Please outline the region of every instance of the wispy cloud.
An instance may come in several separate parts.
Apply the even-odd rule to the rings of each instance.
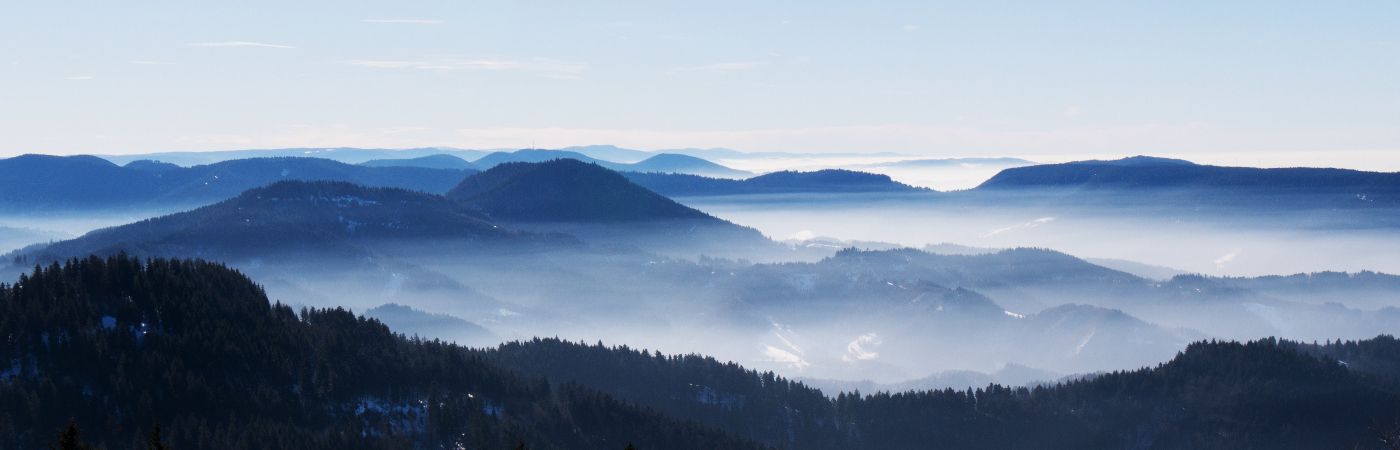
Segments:
[[[133,64],[154,65],[174,65],[178,63],[165,62],[143,61],[130,61],[128,62]]]
[[[400,23],[423,24],[441,24],[446,22],[443,20],[429,20],[407,19],[364,19],[363,22],[386,23]]]
[[[1082,111],[1077,107],[1069,107],[1065,110],[1064,114],[1068,116],[1078,116]]]
[[[1234,261],[1241,251],[1241,249],[1235,249],[1235,250],[1213,261],[1218,269],[1224,269],[1225,265]]]
[[[449,69],[502,70],[519,70],[537,72],[551,77],[569,79],[578,78],[572,75],[586,70],[587,62],[562,61],[544,58],[534,58],[525,60],[486,60],[480,59],[474,60],[448,59],[413,61],[379,60],[357,60],[347,61],[346,64],[367,67],[398,69],[404,68],[421,69]]]
[[[89,76],[76,76],[72,77],[66,77],[66,79],[73,80],[83,80],[92,79],[95,77]]]
[[[765,66],[769,62],[759,61],[757,62],[748,62],[718,63],[695,67],[675,69],[667,73],[701,72],[724,73],[753,69]]]
[[[186,46],[203,47],[230,47],[251,46],[260,47],[283,48],[297,48],[292,46],[246,42],[224,42],[220,43],[191,43],[185,44]]]
[[[917,29],[918,29],[918,27],[914,25],[906,25],[902,28],[906,31],[913,31]]]

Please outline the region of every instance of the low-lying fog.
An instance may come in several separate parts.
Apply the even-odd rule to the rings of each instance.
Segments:
[[[702,197],[676,199],[687,205],[730,221],[753,227],[776,239],[824,236],[848,240],[875,241],[914,247],[943,243],[990,248],[1038,247],[1056,250],[1085,258],[1120,259],[1215,276],[1256,276],[1328,271],[1353,272],[1367,270],[1400,274],[1400,228],[1366,227],[1346,219],[1347,212],[1315,210],[1224,215],[1211,212],[1163,211],[1147,208],[1123,208],[1108,212],[1070,206],[1041,204],[948,201],[917,195],[837,195],[805,194],[781,196]]]

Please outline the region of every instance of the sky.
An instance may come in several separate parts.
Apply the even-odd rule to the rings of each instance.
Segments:
[[[439,146],[486,149],[610,144],[645,150],[688,147],[819,153],[895,152],[929,157],[1018,156],[1046,160],[1150,154],[1240,165],[1318,165],[1400,171],[1400,1],[1319,2],[1048,2],[994,1],[620,2],[474,1],[6,2],[0,9],[0,154],[106,154],[329,146],[396,148]]]

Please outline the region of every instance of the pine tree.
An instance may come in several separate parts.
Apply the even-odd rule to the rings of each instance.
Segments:
[[[154,424],[146,446],[147,450],[171,450],[171,448],[163,442],[163,439],[159,420],[155,420]]]
[[[81,431],[76,424],[75,419],[70,418],[69,422],[65,429],[58,430],[57,445],[50,443],[46,445],[52,450],[94,450],[94,447],[86,443],[81,440]]]
[[[631,443],[630,441],[624,449],[625,450],[637,450],[637,448],[633,445],[632,441]]]

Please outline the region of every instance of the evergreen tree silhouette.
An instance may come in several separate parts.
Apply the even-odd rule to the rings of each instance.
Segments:
[[[81,431],[76,424],[75,419],[71,418],[66,426],[63,430],[58,430],[57,445],[50,443],[46,445],[52,450],[93,450],[95,448],[81,440]]]
[[[171,448],[163,442],[161,427],[159,420],[155,420],[154,424],[146,445],[147,450],[171,450]]]

